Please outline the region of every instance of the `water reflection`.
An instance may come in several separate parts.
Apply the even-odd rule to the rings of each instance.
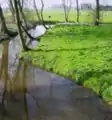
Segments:
[[[3,50],[2,59],[1,69],[0,74],[0,79],[3,78],[2,80],[4,80],[4,89],[2,97],[1,104],[2,108],[1,106],[2,110],[1,115],[1,118],[4,120],[5,113],[7,112],[5,109],[5,105],[4,101],[5,103],[5,99],[7,88],[8,72],[7,74],[8,70],[8,56],[5,60],[5,56],[9,55],[8,54],[8,45],[7,44],[3,44],[6,46],[6,50]],[[3,63],[3,61],[4,61],[4,62]]]
[[[0,120],[4,120],[7,117],[12,120],[14,119],[19,120],[21,120],[24,115],[24,120],[28,120],[28,113],[26,92],[27,91],[26,88],[26,79],[27,65],[26,63],[22,63],[22,61],[19,61],[16,72],[15,73],[13,77],[10,76],[8,70],[8,52],[9,44],[8,42],[4,42],[3,44],[3,48],[1,64],[0,77],[1,82],[0,80],[1,85],[0,87],[4,88],[1,90],[0,91],[2,96],[1,97],[1,101],[2,111],[0,116],[1,118]],[[7,115],[4,113],[6,113],[10,116],[5,116]],[[16,101],[16,105],[15,103]]]
[[[68,80],[64,78],[51,73],[46,72],[31,65],[27,62],[19,60],[18,60],[16,55],[17,53],[21,48],[19,48],[17,43],[11,41],[10,43],[5,41],[2,45],[1,67],[0,72],[0,120],[73,120],[74,118],[77,120],[111,120],[112,116],[111,117],[111,112],[107,112],[107,109],[101,100],[97,97],[95,93],[94,93],[88,89],[81,87],[76,86],[73,82]]]

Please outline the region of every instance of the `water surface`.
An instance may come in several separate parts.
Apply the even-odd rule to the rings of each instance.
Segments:
[[[96,94],[90,89],[85,88],[78,86],[73,82],[63,77],[61,77],[52,73],[47,72],[41,69],[35,67],[26,61],[22,61],[18,59],[18,53],[22,50],[21,43],[18,37],[17,37],[11,41],[7,41],[2,43],[0,46],[0,120],[112,120],[112,113],[110,109],[102,100],[98,98]]]

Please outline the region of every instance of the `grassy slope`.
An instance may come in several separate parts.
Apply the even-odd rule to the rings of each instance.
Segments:
[[[91,88],[104,98],[105,100],[112,101],[112,49],[112,33],[111,35],[112,30],[112,26],[102,26],[98,27],[92,26],[68,26],[64,25],[62,28],[62,26],[58,26],[52,29],[42,38],[41,43],[39,47],[35,48],[35,51],[32,51],[21,54],[24,58],[28,58],[33,64],[41,67],[46,69],[47,70],[55,72],[65,76],[69,77],[77,82],[77,83],[82,84],[87,87]]]

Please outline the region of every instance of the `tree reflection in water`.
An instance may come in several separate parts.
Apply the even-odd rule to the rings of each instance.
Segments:
[[[72,81],[70,81],[64,78],[44,71],[39,69],[35,68],[28,63],[24,61],[19,60],[17,64],[13,63],[13,67],[11,66],[10,61],[14,63],[14,59],[13,57],[9,58],[11,56],[8,54],[12,54],[14,53],[11,53],[17,50],[13,48],[12,52],[9,49],[9,45],[8,41],[3,43],[3,48],[1,60],[0,79],[0,91],[2,96],[0,96],[0,120],[52,120],[56,120],[54,119],[63,120],[72,120],[75,118],[78,120],[91,120],[95,117],[95,120],[103,120],[103,118],[106,118],[106,120],[111,120],[112,117],[110,116],[111,112],[107,113],[101,111],[105,111],[105,107],[99,98],[95,95],[91,96],[89,93],[93,94],[92,90],[91,92],[87,89],[81,87],[81,91]],[[14,66],[16,69],[15,73],[11,74],[10,70],[12,70]],[[85,91],[85,95],[88,96],[86,99],[82,91]],[[71,99],[71,91],[72,91],[74,90],[73,94]],[[73,100],[75,104],[73,104],[71,100]],[[18,45],[16,42],[14,46]],[[109,119],[107,119],[107,116],[109,116]],[[97,110],[99,112],[94,112]],[[90,110],[91,107],[91,112]]]
[[[1,109],[0,118],[1,118],[0,120],[4,120],[6,117],[10,120],[22,120],[24,116],[24,120],[28,120],[28,116],[27,99],[26,94],[27,90],[26,85],[26,77],[27,67],[27,63],[20,61],[19,62],[17,68],[17,69],[14,76],[13,77],[12,79],[10,76],[8,70],[8,50],[9,44],[8,42],[4,42],[3,44],[3,48],[1,64],[0,76],[0,80],[1,84],[5,87],[3,87],[4,89],[2,93],[1,92],[2,96],[2,99],[0,105],[1,103],[2,108],[0,108]],[[8,116],[6,116],[6,113],[10,115]],[[17,103],[19,105],[16,105]],[[21,107],[18,106],[23,106]],[[15,103],[16,101],[16,104]],[[19,115],[20,114],[22,115]]]
[[[34,101],[36,106],[35,109],[36,119],[40,119],[39,120],[43,119],[45,112],[44,107],[40,106],[36,97],[27,92],[27,87],[30,88],[34,87],[35,83],[35,73],[36,75],[35,69],[31,69],[33,68],[25,61],[18,60],[18,65],[14,65],[12,66],[17,68],[16,69],[15,73],[11,76],[10,71],[11,68],[12,70],[12,67],[8,65],[9,59],[8,61],[9,53],[9,42],[4,42],[2,45],[3,47],[1,61],[0,78],[0,83],[2,86],[2,87],[0,86],[0,91],[2,95],[2,99],[0,104],[1,104],[2,107],[0,107],[0,120],[5,120],[6,117],[9,120],[28,120],[29,116],[28,116],[30,111],[27,110],[29,110],[28,101],[29,97],[28,99],[29,95],[31,100],[32,98],[33,100]],[[3,93],[1,89],[1,88],[3,88]],[[13,59],[14,62],[13,65],[15,62]],[[28,80],[27,82],[25,81]]]

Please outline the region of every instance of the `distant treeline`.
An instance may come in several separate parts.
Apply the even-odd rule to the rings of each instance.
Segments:
[[[100,5],[100,10],[109,11],[111,11],[112,10],[112,6],[108,5]],[[90,4],[81,4],[81,10],[88,10],[92,9],[92,5]]]
[[[83,10],[89,10],[93,9],[93,8],[92,4],[88,3],[83,3],[85,4],[80,4],[80,9]],[[100,5],[100,10],[108,11],[112,11],[112,6],[110,5]],[[61,5],[52,5],[52,6],[48,8],[49,10],[49,8],[56,9],[63,9],[63,6]],[[33,13],[34,9],[29,8],[25,7],[27,8],[24,8],[24,12],[26,12],[30,11],[31,12],[32,11]],[[11,10],[9,8],[5,8],[4,11],[4,12],[8,12]],[[72,6],[71,8],[76,8]],[[66,5],[66,7],[67,7],[67,6]]]
[[[108,5],[104,6],[105,5],[100,5],[100,9],[103,10],[108,11],[112,11],[112,6]]]
[[[93,9],[93,8],[92,4],[88,3],[83,3],[85,4],[80,4],[80,9],[83,10],[89,10]],[[100,10],[111,11],[112,10],[112,6],[110,5],[100,5]],[[49,8],[56,9],[63,9],[63,6],[61,5],[53,5]],[[71,8],[76,8],[72,6]],[[66,5],[66,7],[67,7],[67,6]]]

